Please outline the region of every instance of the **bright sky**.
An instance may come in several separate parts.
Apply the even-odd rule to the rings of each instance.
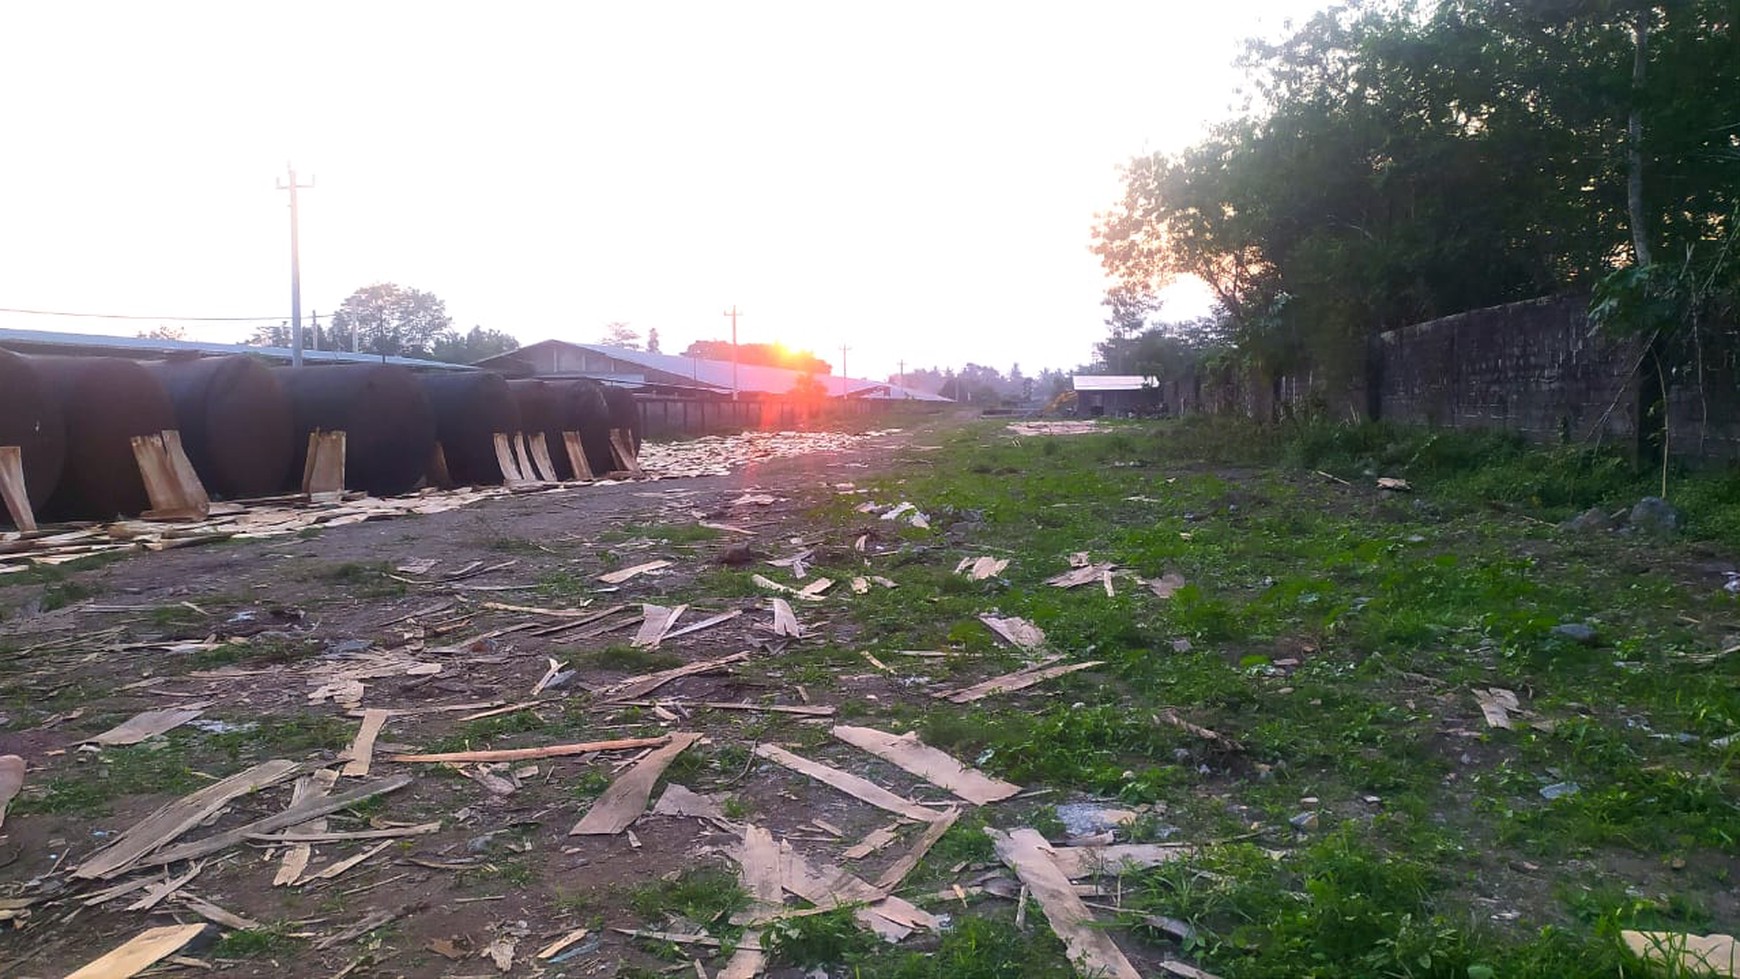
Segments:
[[[804,345],[862,377],[922,366],[1074,367],[1101,336],[1103,276],[1088,248],[1092,217],[1118,197],[1117,165],[1136,153],[1186,146],[1236,102],[1238,42],[1309,15],[1317,0],[1000,3],[305,3],[13,3],[0,13],[0,307],[176,316],[284,316],[289,312],[287,196],[272,189],[290,160],[318,185],[301,196],[302,309],[329,312],[356,287],[386,280],[440,295],[459,326],[504,329],[527,343],[548,338],[595,341],[610,320],[659,331],[665,352],[729,333],[723,310],[741,308],[740,339]],[[153,324],[0,315],[0,326],[130,334]],[[1182,290],[1167,312],[1182,319],[1207,308],[1201,291]],[[190,326],[194,339],[241,340],[249,326]]]

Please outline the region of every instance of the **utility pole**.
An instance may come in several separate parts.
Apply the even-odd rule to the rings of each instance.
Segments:
[[[905,389],[906,385],[904,375],[904,358],[898,359],[898,385],[902,390],[902,397],[909,397]]]
[[[314,185],[312,181],[307,184],[298,184],[293,166],[287,163],[288,182],[279,182],[278,189],[289,191],[291,235],[291,290],[292,312],[292,365],[300,368],[303,364],[303,328],[300,313],[298,189],[311,189]]]
[[[731,319],[732,367],[732,400],[735,401],[739,398],[738,367],[737,319],[740,314],[735,305],[723,314]]]
[[[318,324],[318,315],[316,311],[311,310],[309,320],[310,328],[312,335],[312,346],[313,350],[317,351],[321,350],[321,336]]]
[[[847,367],[847,353],[850,348],[843,343],[840,348],[841,352],[841,365],[840,376],[842,383],[841,397],[843,398],[847,396],[849,385]]]

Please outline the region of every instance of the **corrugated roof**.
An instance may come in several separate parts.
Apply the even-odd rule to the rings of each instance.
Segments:
[[[1077,391],[1122,391],[1139,390],[1158,387],[1160,383],[1156,377],[1136,375],[1072,375],[1073,389]]]
[[[206,355],[249,354],[289,362],[293,357],[291,348],[71,333],[35,330],[0,329],[0,346],[18,352],[29,352],[33,350],[77,348],[110,351],[113,355],[133,358],[191,353]],[[423,359],[332,351],[304,350],[304,362],[321,363],[361,362],[394,364],[413,368],[456,370],[475,370],[470,366]]]
[[[520,351],[546,344],[562,344],[684,379],[689,386],[728,394],[733,388],[733,366],[731,362],[662,354],[605,345],[549,340],[523,347]],[[874,380],[816,374],[810,376],[825,388],[829,397],[865,397],[946,402],[950,399]],[[790,369],[740,363],[737,367],[737,386],[739,391],[760,394],[786,394],[805,373]],[[494,360],[514,358],[519,350],[479,361],[480,367]]]

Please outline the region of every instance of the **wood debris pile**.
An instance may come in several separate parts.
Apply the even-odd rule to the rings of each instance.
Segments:
[[[833,432],[748,432],[725,436],[709,436],[685,441],[644,445],[639,455],[640,463],[649,471],[663,477],[722,476],[740,468],[773,460],[823,452],[834,452],[850,450],[876,438],[899,433],[901,429],[886,429],[857,434]]]

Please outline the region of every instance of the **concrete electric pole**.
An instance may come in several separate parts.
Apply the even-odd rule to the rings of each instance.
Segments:
[[[740,314],[735,305],[723,314],[731,319],[732,367],[732,400],[737,401],[739,396],[738,368],[737,318]]]
[[[287,164],[288,181],[277,184],[279,190],[288,190],[289,194],[291,237],[291,290],[292,312],[292,366],[299,367],[303,366],[303,327],[300,314],[299,229],[298,189],[311,189],[315,184],[298,184],[293,166]]]

